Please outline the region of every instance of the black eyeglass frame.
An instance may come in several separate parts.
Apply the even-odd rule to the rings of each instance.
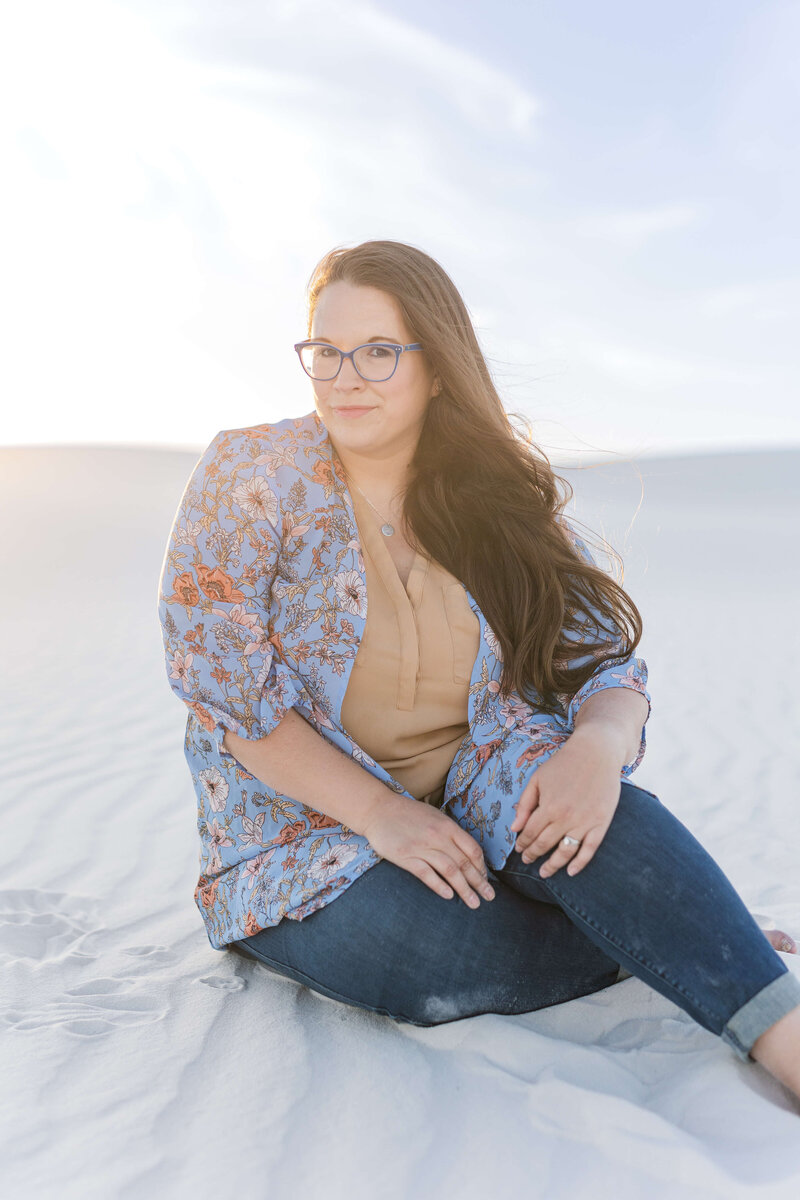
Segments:
[[[302,360],[302,350],[310,346],[320,346],[337,351],[340,357],[338,368],[333,375],[324,379],[316,379],[319,382],[331,382],[337,377],[341,370],[345,359],[349,358],[358,376],[368,382],[385,382],[392,378],[397,369],[400,356],[405,351],[423,351],[423,346],[418,343],[404,345],[386,342],[372,342],[361,344],[348,353],[329,343],[315,340],[305,340],[294,345],[294,349],[297,353],[302,368],[310,379],[316,378],[306,368]],[[360,372],[355,362],[355,354],[362,348],[381,348],[395,350],[395,364],[389,375],[379,380],[370,380]]]

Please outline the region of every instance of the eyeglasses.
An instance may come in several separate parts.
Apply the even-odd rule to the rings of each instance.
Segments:
[[[418,343],[403,345],[388,343],[366,343],[347,353],[328,343],[305,341],[294,345],[304,371],[313,379],[319,381],[332,381],[339,373],[345,358],[349,358],[360,377],[369,382],[387,381],[395,373],[401,353],[408,351],[422,351],[422,346]]]

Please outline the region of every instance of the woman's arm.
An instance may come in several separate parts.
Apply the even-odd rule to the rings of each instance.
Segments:
[[[611,758],[617,761],[620,769],[634,758],[639,750],[643,727],[648,717],[649,705],[644,695],[630,688],[608,688],[594,693],[585,701],[576,714],[574,730],[570,740],[579,735],[579,742],[589,738],[602,743]]]
[[[159,587],[159,613],[170,686],[191,711],[209,739],[219,748],[226,728],[253,739],[265,737],[293,706],[311,703],[300,677],[281,659],[270,636],[269,594],[283,545],[277,529],[279,502],[270,477],[255,473],[254,448],[241,430],[219,431],[198,462],[186,486],[166,548]]]
[[[519,833],[515,848],[528,863],[556,848],[540,869],[540,875],[546,878],[568,863],[567,874],[574,875],[587,865],[605,836],[619,802],[621,770],[636,752],[649,708],[645,695],[626,687],[612,687],[597,692],[585,699],[576,715],[574,732],[552,756],[537,769],[522,791],[511,831]],[[561,846],[560,839],[566,834],[578,839],[579,846]]]
[[[229,730],[224,733],[223,745],[252,775],[271,788],[340,822],[356,833],[363,834],[374,808],[396,794],[381,781],[368,773],[357,762],[340,751],[315,730],[295,709],[288,711],[268,736],[253,740],[243,738]]]
[[[414,875],[447,900],[456,893],[472,908],[479,906],[478,891],[487,900],[493,899],[481,848],[453,819],[434,807],[393,791],[318,734],[295,710],[289,710],[268,736],[256,740],[244,739],[226,730],[222,744],[248,771],[270,787],[345,824],[349,829],[364,836],[379,855]]]

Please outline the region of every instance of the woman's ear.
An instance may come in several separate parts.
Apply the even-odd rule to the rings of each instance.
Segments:
[[[441,384],[438,377],[434,377],[432,392],[432,397],[438,396],[441,391]]]

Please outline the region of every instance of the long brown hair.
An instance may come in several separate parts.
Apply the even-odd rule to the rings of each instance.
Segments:
[[[634,603],[614,579],[579,555],[560,515],[572,493],[569,484],[555,474],[543,452],[513,426],[495,388],[466,307],[452,280],[435,260],[412,245],[391,241],[369,241],[352,248],[335,248],[317,264],[308,286],[309,331],[320,292],[329,284],[343,280],[381,290],[395,298],[414,340],[420,342],[442,387],[431,400],[413,460],[404,499],[404,518],[415,542],[470,590],[498,639],[504,663],[500,694],[506,698],[512,690],[529,700],[532,686],[542,707],[556,709],[589,678],[601,662],[631,654],[641,638],[641,617]]]

